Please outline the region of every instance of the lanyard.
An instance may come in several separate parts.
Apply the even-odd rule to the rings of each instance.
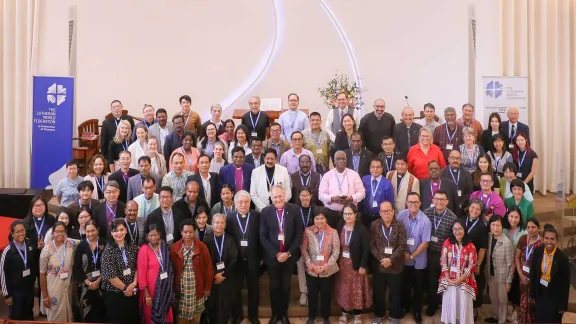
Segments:
[[[471,231],[478,222],[480,219],[480,217],[478,217],[472,224],[468,230],[468,233],[472,232]],[[466,218],[466,227],[468,227],[469,218]]]
[[[528,262],[536,244],[540,240],[540,236],[538,234],[536,241],[530,246],[530,250],[529,247],[527,242],[527,244],[526,249],[526,262]],[[527,237],[527,241],[528,242],[529,238],[530,237]]]
[[[224,203],[223,201],[222,203],[222,209],[224,214],[227,215],[228,213],[228,212],[232,211],[232,207],[228,210],[227,211]]]
[[[216,239],[216,235],[214,233],[214,239],[215,245],[217,249],[217,252],[219,256],[220,263],[222,262],[222,258],[224,242],[225,238],[225,233],[223,233],[222,236],[222,241],[220,247]]]
[[[127,151],[128,151],[128,145],[127,140],[124,140],[121,144],[124,150]]]
[[[273,175],[272,174],[272,179],[270,179],[269,180],[268,175],[266,175],[266,180],[268,185],[269,191],[270,189],[274,184],[275,182],[273,177],[275,176]]]
[[[448,137],[448,143],[452,143],[453,140],[457,132],[457,130],[458,126],[456,125],[454,132],[451,137],[449,131],[448,126],[447,122],[445,126],[446,130],[446,133]]]
[[[104,178],[102,177],[95,177],[95,181],[98,187],[103,194],[104,191]]]
[[[320,255],[323,251],[323,244],[325,236],[325,231],[322,231],[320,240],[319,241],[319,249]]]
[[[120,248],[121,253],[125,266],[128,267],[128,260],[125,249],[124,248]]]
[[[457,254],[454,248],[454,246],[457,244],[453,244],[452,247],[453,260],[457,262],[458,262],[459,259],[461,255],[461,252],[463,248],[463,246],[458,249],[458,253]]]
[[[284,223],[284,214],[285,210],[283,209],[282,208],[282,212],[281,219],[278,215],[278,213],[276,213],[276,216],[278,221],[280,233],[283,233]]]
[[[16,249],[20,255],[22,259],[24,264],[24,268],[27,269],[27,249],[25,241],[23,244],[24,249],[24,253],[22,253],[20,249],[16,246],[16,242],[14,242],[14,244],[16,247]]]
[[[394,152],[392,152],[392,154],[391,159],[389,164],[388,161],[388,157],[386,156],[384,156],[384,160],[386,164],[387,170],[387,171],[391,171],[394,165],[393,166],[394,158]]]
[[[37,233],[37,237],[40,238],[41,236],[41,232],[44,225],[45,219],[44,215],[42,218],[42,221],[39,227],[38,226],[35,219],[34,218],[34,223]]]
[[[379,184],[382,178],[379,179],[376,184],[376,188],[373,187],[373,181],[374,181],[377,180],[373,178],[373,180],[370,185],[371,185],[371,189],[372,199],[374,201],[376,201],[376,195]]]
[[[386,239],[388,243],[388,246],[390,246],[390,240],[393,228],[394,227],[390,226],[390,230],[388,235],[386,234],[384,225],[381,226],[383,234]]]
[[[124,219],[128,231],[133,242],[137,232],[137,225],[135,222],[134,226],[134,230],[132,230],[131,223],[130,225],[126,219]]]
[[[91,250],[93,262],[94,262],[94,267],[97,268],[97,263],[99,256],[99,249],[98,251],[99,244],[99,240],[97,240],[96,249],[96,254],[93,253],[95,252]],[[86,242],[87,240],[89,247],[90,245],[90,243],[87,237]]]
[[[344,181],[347,177],[347,174],[345,169],[344,173],[344,177],[343,175],[342,182],[339,178],[337,174],[339,172],[335,172],[334,175],[336,178],[338,185],[340,193],[342,193],[342,186],[344,182]]]
[[[543,257],[544,265],[544,274],[548,273],[549,266],[552,264],[553,260],[553,255],[551,255],[549,260],[547,260],[547,255],[545,252]]]
[[[527,154],[527,150],[525,150],[522,159],[520,159],[520,154],[521,152],[518,153],[519,158],[518,165],[519,169],[522,168],[523,163]]]
[[[308,223],[309,223],[310,218],[311,214],[312,206],[310,206],[308,212],[307,218],[305,220],[304,216],[303,209],[301,206],[300,210],[303,223],[304,227],[306,228]]]
[[[173,219],[172,209],[170,209],[170,211],[162,216],[165,227],[167,233],[170,228],[170,231],[172,231]],[[168,216],[168,222],[166,221],[166,217],[164,216]]]
[[[484,195],[482,195],[482,201],[484,204],[486,209],[489,205],[491,200],[492,194],[493,196],[493,192],[492,190],[488,196],[488,198],[485,203],[484,200]]]
[[[409,222],[410,230],[409,236],[410,234],[410,238],[414,238],[414,236],[412,234],[414,230],[414,229],[417,225],[419,219],[417,216],[416,218],[413,222],[411,217],[408,218]]]
[[[240,223],[239,213],[236,214],[237,221],[239,226],[242,233],[242,238],[245,238],[245,235],[247,231],[249,223],[250,217],[250,211],[247,215],[247,218],[245,227],[243,229],[241,222]]]
[[[460,178],[460,169],[458,169],[458,171],[457,180],[454,176],[454,170],[450,170],[452,171],[450,173],[456,185],[457,189],[458,189],[459,182]]]
[[[149,243],[150,248],[151,248],[155,255],[158,260],[159,263],[163,273],[164,271],[163,258],[161,246],[161,243],[158,244],[158,251],[159,253],[157,254],[152,247],[151,243]]]
[[[191,115],[191,110],[188,114],[188,116],[184,125],[185,130],[187,127],[188,121],[189,123],[189,119]]]
[[[496,172],[499,172],[499,164],[502,159],[504,155],[503,152],[499,158],[497,157],[496,156],[494,153],[490,152],[495,162],[495,168]]]
[[[116,217],[116,212],[112,210],[111,206],[107,203],[109,202],[106,202],[107,209],[108,209],[110,213],[114,216],[115,219]]]
[[[353,154],[352,153],[352,157],[353,167],[356,172],[358,172],[359,168],[360,158],[360,154],[357,155]]]
[[[92,209],[92,202],[90,198],[89,201],[89,209]],[[81,199],[79,199],[78,202],[79,207],[82,208],[83,205],[81,203]]]
[[[249,115],[253,128],[253,132],[256,132],[256,126],[258,123],[259,117],[260,119],[261,111],[259,111],[255,122],[254,122],[251,111],[249,114]]]
[[[53,245],[56,251],[56,254],[61,265],[61,270],[62,268],[63,270],[66,259],[66,242],[63,243],[63,248],[64,246],[63,253],[60,253],[58,248],[56,247],[55,242],[56,241],[52,240]]]
[[[434,219],[434,223],[435,233],[438,230],[439,226],[441,223],[443,218],[446,214],[447,210],[445,210],[442,216],[441,216],[439,221],[437,223],[436,219],[437,217],[435,214]]]
[[[188,163],[190,170],[192,170],[193,163],[193,159],[188,159],[188,158],[183,146],[182,145],[181,149],[184,156]],[[192,147],[191,149],[191,153],[193,156],[192,151]]]
[[[143,196],[144,201],[144,205],[147,205],[145,204],[149,203],[149,205],[147,209],[146,208],[144,215],[142,216],[147,216],[150,212],[152,205],[152,199],[148,200]]]
[[[347,226],[344,226],[345,234],[344,241],[345,247],[348,247],[350,243],[352,232],[353,234],[353,228],[348,234]]]
[[[307,175],[300,173],[301,182],[302,186],[309,186],[311,181],[311,174],[309,171]],[[303,176],[307,176],[308,177],[305,183]]]

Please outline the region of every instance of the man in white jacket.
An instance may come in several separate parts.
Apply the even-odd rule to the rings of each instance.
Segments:
[[[250,194],[256,208],[255,209],[260,212],[264,207],[271,205],[270,196],[270,188],[274,185],[278,185],[283,187],[286,194],[285,201],[288,202],[291,198],[291,186],[289,173],[285,167],[276,163],[277,159],[277,154],[275,149],[270,148],[265,150],[264,155],[264,165],[254,169],[252,173],[251,179]]]

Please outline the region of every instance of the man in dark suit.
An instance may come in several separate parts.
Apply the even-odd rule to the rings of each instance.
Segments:
[[[129,115],[122,116],[123,105],[119,100],[114,100],[111,104],[111,110],[112,116],[109,118],[103,121],[101,130],[100,135],[101,152],[103,156],[108,156],[108,150],[109,144],[112,140],[116,134],[117,127],[121,120],[125,120],[129,122],[132,130],[134,130],[134,126],[135,126],[133,118]]]
[[[109,179],[117,182],[119,186],[120,193],[118,199],[124,203],[127,201],[127,194],[128,182],[131,177],[139,174],[139,171],[134,169],[130,168],[131,157],[131,153],[128,151],[122,151],[119,156],[120,169],[110,174]]]
[[[242,322],[243,317],[241,293],[245,280],[248,292],[248,317],[252,324],[258,324],[259,288],[259,283],[261,252],[261,248],[259,236],[260,216],[259,212],[250,209],[251,197],[249,192],[243,190],[235,194],[235,206],[237,211],[228,213],[226,228],[233,238],[238,248],[238,260],[236,268],[236,296],[234,305],[232,308],[233,324],[238,324]]]
[[[294,172],[290,176],[292,188],[292,202],[297,205],[300,205],[299,193],[301,188],[305,186],[310,187],[312,196],[311,203],[316,206],[323,206],[323,203],[319,199],[319,187],[321,180],[321,175],[318,173],[311,170],[311,160],[308,155],[302,154],[299,158],[299,171]]]
[[[142,217],[137,217],[139,205],[133,200],[129,200],[125,206],[125,221],[127,228],[128,234],[126,237],[132,242],[136,244],[140,245],[146,242],[144,225],[145,227],[146,218]]]
[[[530,143],[530,133],[529,126],[525,124],[518,121],[519,117],[519,109],[516,107],[509,107],[507,113],[509,120],[502,122],[501,127],[501,132],[507,140],[510,149],[514,147],[515,140],[516,134],[524,134],[527,138],[529,145]]]
[[[418,142],[419,138],[419,131],[422,127],[420,124],[414,123],[414,111],[409,107],[405,107],[402,112],[402,122],[398,123],[394,128],[394,140],[399,151],[406,156],[410,148]]]
[[[457,203],[458,199],[456,186],[451,179],[441,179],[440,174],[440,167],[437,161],[432,161],[428,163],[430,178],[420,180],[420,187],[421,205],[420,209],[423,211],[432,206],[432,199],[436,191],[440,189],[446,192],[449,202],[447,208],[454,212],[454,214],[459,218],[461,213]]]
[[[170,157],[173,151],[178,148],[182,146],[182,143],[184,131],[184,125],[185,121],[183,115],[175,115],[172,119],[173,126],[175,130],[167,136],[165,140],[163,149],[163,153],[166,163],[168,169],[170,165]]]
[[[346,152],[347,163],[346,167],[357,172],[361,178],[369,174],[370,174],[370,162],[372,158],[373,154],[369,151],[363,148],[363,144],[362,135],[358,132],[354,132],[351,136],[351,147],[343,152]]]
[[[543,231],[543,239],[544,245],[534,249],[531,265],[528,267],[530,271],[530,289],[531,297],[535,299],[535,323],[562,323],[562,318],[567,309],[569,297],[570,283],[570,269],[569,260],[557,246],[558,234],[556,230],[552,225],[546,224]]]
[[[252,153],[248,154],[245,159],[245,162],[252,165],[256,168],[264,164],[264,156],[262,153],[262,139],[257,137],[252,137],[251,141],[250,146]]]
[[[226,165],[220,169],[219,180],[220,187],[225,184],[231,185],[235,193],[240,190],[250,190],[251,180],[251,176],[254,166],[245,162],[245,152],[243,148],[239,146],[232,149],[232,155],[233,163]]]
[[[449,165],[441,171],[441,178],[452,181],[455,185],[457,190],[457,204],[460,211],[467,204],[473,191],[473,179],[469,172],[461,166],[462,159],[460,151],[455,149],[449,153],[448,161]]]
[[[104,192],[105,202],[95,207],[93,211],[93,218],[99,226],[99,236],[104,239],[108,238],[110,234],[110,229],[109,225],[111,221],[117,218],[125,218],[125,204],[117,199],[120,193],[119,184],[114,180],[109,180],[104,187]]]
[[[159,231],[162,239],[171,246],[175,242],[181,239],[181,233],[179,232],[180,224],[185,218],[183,214],[178,210],[173,208],[173,188],[164,185],[160,190],[159,198],[160,202],[160,207],[150,213],[146,219],[145,228],[149,228],[149,224],[155,224]]]
[[[204,200],[208,205],[210,209],[219,202],[221,201],[220,190],[219,177],[218,173],[209,172],[210,164],[210,159],[207,155],[203,154],[198,158],[198,164],[199,172],[192,175],[187,178],[186,182],[194,181],[200,184],[199,194]]]
[[[198,213],[198,208],[203,205],[209,210],[208,205],[204,200],[199,194],[201,185],[196,181],[188,181],[186,185],[186,195],[183,199],[179,199],[173,206],[173,209],[177,210],[186,218],[190,218],[195,219]]]
[[[156,173],[151,173],[151,158],[147,156],[143,156],[138,159],[138,162],[140,173],[136,175],[129,178],[127,186],[127,199],[130,200],[142,194],[142,187],[144,180],[148,175],[154,178],[156,184],[160,184],[162,179],[160,175]],[[159,185],[157,188],[159,189]]]
[[[260,239],[263,249],[263,260],[267,266],[270,279],[270,296],[272,312],[272,317],[269,323],[274,324],[281,319],[283,324],[289,324],[287,313],[290,295],[291,277],[293,273],[295,264],[300,256],[300,246],[302,239],[304,229],[300,216],[298,207],[292,204],[285,204],[285,193],[283,188],[277,184],[271,187],[271,199],[273,204],[264,208],[261,213],[259,233]]]

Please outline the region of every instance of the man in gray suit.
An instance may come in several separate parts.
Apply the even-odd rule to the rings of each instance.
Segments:
[[[136,175],[129,178],[127,185],[127,199],[130,200],[142,194],[142,187],[144,180],[148,175],[154,178],[157,184],[161,182],[161,176],[155,173],[150,173],[151,167],[151,158],[147,156],[143,156],[138,159],[138,164],[140,173]],[[159,186],[156,187],[159,188]]]
[[[146,218],[141,217],[137,217],[138,211],[138,204],[133,200],[128,200],[125,206],[125,217],[124,219],[127,227],[128,235],[126,236],[130,241],[139,245],[143,244],[145,241],[145,226]]]
[[[164,156],[163,149],[166,137],[174,131],[173,123],[170,120],[169,122],[166,110],[160,107],[156,112],[156,120],[157,122],[150,126],[148,130],[148,136],[155,136],[158,140],[158,152]]]

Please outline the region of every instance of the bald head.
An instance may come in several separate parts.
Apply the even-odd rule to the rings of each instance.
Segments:
[[[507,111],[507,116],[510,122],[514,124],[518,121],[519,117],[519,109],[516,107],[509,107]]]
[[[412,108],[410,107],[405,107],[402,111],[402,119],[405,124],[409,126],[413,122],[414,118],[414,112]]]

